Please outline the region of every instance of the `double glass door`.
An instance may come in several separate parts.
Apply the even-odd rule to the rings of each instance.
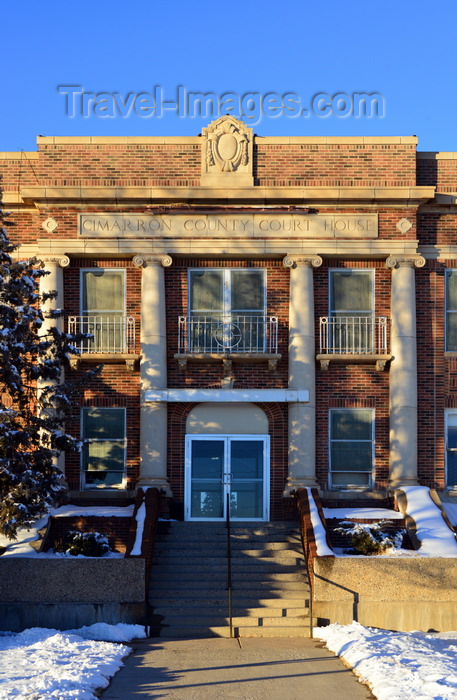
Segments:
[[[199,435],[187,435],[186,440],[186,461],[185,514],[186,520],[225,520],[227,515],[227,504],[229,503],[231,519],[247,521],[267,521],[269,517],[269,436],[257,436],[233,435],[229,436]]]

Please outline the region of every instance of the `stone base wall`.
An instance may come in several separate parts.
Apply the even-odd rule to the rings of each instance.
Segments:
[[[41,559],[37,558],[1,557],[0,562],[0,602],[5,603],[72,603],[76,601],[80,603],[143,603],[145,599],[145,560],[140,558],[117,559],[93,558],[57,558]]]
[[[445,558],[406,557],[400,558],[347,556],[343,558],[317,557],[314,561],[314,614],[319,620],[320,625],[330,623],[350,624],[354,619],[363,625],[401,631],[420,630],[450,631],[457,629],[457,592],[455,586],[457,571],[457,559]]]

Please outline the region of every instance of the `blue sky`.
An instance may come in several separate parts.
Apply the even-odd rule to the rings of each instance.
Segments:
[[[258,135],[418,135],[420,150],[457,150],[457,82],[455,78],[457,46],[455,35],[457,4],[454,0],[438,0],[432,3],[421,0],[346,0],[256,0],[234,3],[200,0],[130,0],[81,0],[77,3],[25,0],[2,5],[2,63],[0,125],[0,151],[36,150],[36,135],[197,135],[214,117],[180,116],[175,108],[159,109],[159,100],[175,103],[180,85],[180,111],[186,111],[183,93],[213,93],[216,107],[233,108],[244,105],[254,119],[245,119]],[[379,113],[371,118],[355,115],[356,94],[378,94]],[[68,115],[66,85],[89,96],[74,95],[73,117]]]

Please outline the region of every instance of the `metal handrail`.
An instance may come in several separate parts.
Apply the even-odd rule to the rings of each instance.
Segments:
[[[231,538],[230,515],[230,494],[227,492],[226,499],[227,506],[226,511],[227,540],[227,583],[228,599],[229,615],[230,637],[231,639],[233,636],[233,620],[232,597],[232,579],[231,556]]]

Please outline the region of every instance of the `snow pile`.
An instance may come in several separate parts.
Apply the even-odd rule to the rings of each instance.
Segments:
[[[328,649],[339,655],[370,688],[378,700],[424,700],[433,698],[437,700],[449,700],[457,698],[457,632],[434,634],[415,632],[393,632],[371,628],[366,628],[354,621],[351,625],[333,624],[323,628],[314,628],[315,636],[324,640]]]
[[[407,514],[413,518],[416,524],[416,534],[421,543],[419,552],[420,556],[437,557],[457,557],[457,544],[454,533],[449,529],[444,520],[441,511],[431,498],[428,488],[420,486],[409,486],[402,489],[405,493],[407,498]]]
[[[1,700],[33,698],[53,698],[60,700],[93,700],[97,697],[95,693],[109,685],[109,679],[122,667],[122,659],[130,653],[131,648],[112,642],[125,641],[145,637],[145,630],[142,626],[120,624],[113,626],[99,623],[90,627],[62,632],[50,629],[35,628],[16,634],[7,633],[0,637],[0,696]]]

